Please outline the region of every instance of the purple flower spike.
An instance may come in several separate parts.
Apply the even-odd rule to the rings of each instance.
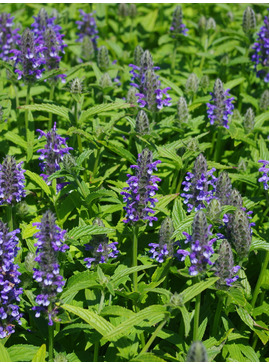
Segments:
[[[20,34],[18,34],[19,29],[18,28],[14,29],[13,26],[13,21],[14,17],[11,17],[11,15],[6,13],[2,13],[1,15],[0,13],[0,35],[1,33],[0,40],[0,55],[1,59],[5,61],[9,61],[10,57],[10,52],[20,40]]]
[[[49,176],[60,169],[59,163],[63,160],[63,156],[73,149],[72,147],[68,147],[66,143],[66,138],[59,136],[56,132],[56,122],[52,130],[46,133],[38,128],[37,130],[40,134],[39,138],[45,136],[47,143],[43,149],[39,149],[37,152],[42,154],[38,159],[42,161],[40,164],[41,169],[46,173],[40,174],[48,184],[52,183],[47,181]],[[61,184],[58,185],[59,189],[61,189]]]
[[[234,105],[232,103],[233,97],[230,97],[229,90],[224,90],[222,81],[219,78],[215,81],[213,93],[210,93],[212,97],[209,104],[207,102],[207,108],[208,106],[207,112],[210,123],[212,125],[214,124],[221,125],[228,129],[229,127],[228,122],[229,124],[229,115],[233,114]]]
[[[269,161],[263,160],[259,160],[258,162],[263,164],[263,165],[260,169],[259,167],[259,172],[263,172],[263,176],[258,179],[259,182],[263,182],[264,188],[266,191],[267,189],[268,191],[269,187],[268,183],[269,179]]]
[[[34,268],[33,278],[41,285],[41,294],[36,296],[36,302],[38,306],[33,307],[36,317],[40,316],[41,312],[43,312],[49,317],[49,325],[53,325],[52,318],[57,315],[57,309],[55,305],[58,293],[62,292],[63,287],[65,283],[62,276],[59,274],[60,268],[58,261],[58,252],[65,252],[69,247],[64,242],[66,231],[59,228],[55,223],[55,217],[53,213],[47,210],[43,216],[40,223],[32,223],[40,230],[33,236],[38,239],[35,245],[37,248],[35,261],[37,261],[39,265],[39,269]]]
[[[132,165],[131,168],[135,169],[135,175],[126,174],[129,178],[127,182],[130,187],[125,187],[123,192],[120,193],[123,195],[123,201],[127,203],[126,207],[124,207],[126,214],[125,223],[135,223],[140,220],[149,221],[149,225],[152,226],[154,221],[158,218],[149,214],[155,214],[153,209],[158,200],[154,197],[158,189],[157,181],[158,183],[162,180],[156,176],[152,175],[153,170],[157,170],[157,164],[161,163],[161,161],[152,162],[152,153],[149,149],[144,149],[141,154],[138,155],[137,165]]]
[[[206,271],[208,265],[213,265],[210,258],[214,252],[213,244],[216,240],[216,238],[211,239],[210,237],[212,234],[210,230],[212,225],[208,225],[205,213],[202,211],[198,211],[195,216],[193,222],[193,232],[191,236],[189,234],[185,233],[187,237],[185,243],[190,243],[191,247],[190,252],[181,248],[177,252],[180,260],[184,260],[187,255],[190,257],[191,265],[189,269],[189,275],[193,276]]]
[[[15,158],[11,156],[7,156],[0,167],[0,206],[4,203],[11,204],[15,202],[20,202],[22,198],[26,196],[25,189],[25,181],[24,174],[25,170],[22,169],[21,166],[23,162],[16,164]]]
[[[259,33],[258,34],[258,38],[253,48],[255,52],[252,56],[252,61],[255,62],[254,68],[255,68],[256,73],[257,77],[263,77],[264,81],[264,82],[268,83],[269,81],[269,16],[265,16],[264,20],[264,24],[260,29]]]
[[[202,153],[196,159],[192,173],[188,171],[184,182],[181,184],[184,186],[183,190],[186,191],[180,195],[185,198],[184,202],[188,207],[188,212],[191,212],[194,207],[196,212],[197,211],[205,207],[204,202],[209,203],[213,196],[215,189],[215,185],[217,178],[213,174],[216,168],[213,168],[209,171],[207,171],[207,163],[205,158]],[[208,190],[210,185],[212,186],[212,190]]]
[[[187,32],[188,30],[184,24],[182,23],[183,13],[182,15],[182,10],[180,6],[177,6],[173,14],[172,24],[170,28],[170,32],[171,31],[173,35],[171,36],[175,37],[179,34],[184,34],[182,35],[187,36]]]
[[[95,50],[97,50],[97,45],[98,31],[93,13],[86,14],[84,11],[80,9],[79,11],[82,18],[82,20],[75,22],[77,23],[79,32],[77,33],[78,37],[78,42],[82,42],[84,37],[86,36],[90,37],[91,40],[94,46]]]
[[[7,225],[0,220],[0,304],[0,339],[4,338],[15,332],[15,322],[21,324],[20,319],[23,315],[19,313],[19,307],[15,303],[20,301],[20,296],[23,292],[22,288],[18,288],[21,279],[17,278],[22,274],[18,271],[19,266],[13,263],[19,249],[17,245],[19,240],[16,235],[21,231],[19,229],[9,232]]]

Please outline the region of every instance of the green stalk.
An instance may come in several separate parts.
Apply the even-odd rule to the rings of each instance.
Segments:
[[[265,257],[264,262],[263,262],[259,277],[257,282],[255,288],[253,295],[253,297],[251,303],[251,304],[254,309],[256,301],[258,297],[260,288],[262,283],[263,278],[267,268],[269,260],[269,251],[267,251]]]
[[[100,343],[99,341],[94,344],[94,356],[93,360],[94,362],[98,362],[99,350]],[[102,310],[104,304],[105,294],[103,289],[101,292],[101,296],[99,305],[98,309],[98,313],[99,315]]]
[[[137,262],[138,246],[138,237],[139,227],[135,226],[133,228],[133,261],[132,265],[133,267],[137,266]],[[134,272],[133,275],[133,281],[134,291],[137,291],[137,272]]]
[[[193,341],[197,341],[198,339],[199,320],[200,313],[201,297],[201,292],[200,294],[196,296],[195,307],[194,319],[193,330]],[[197,279],[196,281],[198,284],[199,280],[199,279]]]
[[[26,109],[25,112],[25,127],[26,139],[28,142],[28,134],[29,118],[29,110]],[[26,100],[26,104],[24,105],[29,105],[30,97],[30,91],[31,87],[30,82],[27,86]]]
[[[166,315],[164,319],[158,326],[155,330],[151,337],[147,342],[141,351],[140,354],[147,352],[149,348],[159,333],[165,325],[167,322],[169,318],[169,315]]]
[[[222,131],[222,127],[219,126],[218,129],[218,133],[217,140],[215,145],[215,149],[214,158],[215,162],[219,162],[222,151],[223,153],[222,144],[222,135],[223,137]]]
[[[213,327],[212,336],[215,337],[216,337],[217,333],[218,333],[220,317],[221,317],[221,313],[223,306],[223,302],[224,298],[223,295],[220,295],[218,298],[218,302],[216,312],[214,318]]]
[[[77,128],[78,126],[78,103],[79,102],[75,101],[75,114],[74,112],[75,116],[74,114],[75,118],[75,124]],[[80,154],[81,154],[83,150],[82,148],[82,144],[81,137],[78,133],[77,135],[77,138],[78,146]]]
[[[96,175],[99,164],[100,157],[102,148],[100,147],[97,151],[97,153],[94,165],[93,172],[93,177],[97,176]]]
[[[172,60],[171,70],[171,74],[174,74],[175,67],[176,61],[177,50],[178,44],[178,40],[176,39],[173,53]]]
[[[12,207],[13,209],[12,205],[7,205],[6,208],[7,220],[9,229],[11,230],[9,231],[13,231],[13,220]]]
[[[55,88],[55,86],[56,85],[52,84],[50,89],[49,98],[50,101],[53,101],[54,92]],[[49,119],[48,130],[51,130],[52,126],[52,119],[53,115],[50,111],[49,115]]]
[[[52,326],[48,326],[48,348],[49,358],[49,362],[53,362],[53,350],[54,334],[54,323]]]

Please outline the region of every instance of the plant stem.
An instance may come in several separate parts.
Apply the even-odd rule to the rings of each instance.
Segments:
[[[94,362],[98,362],[99,350],[100,343],[99,341],[94,344],[94,356],[93,360]],[[103,289],[101,292],[101,296],[99,305],[98,309],[98,313],[99,315],[102,310],[104,304],[105,294]]]
[[[28,126],[29,114],[29,110],[26,109],[25,112],[25,127],[26,139],[28,142]],[[30,92],[31,86],[29,83],[27,86],[26,100],[26,104],[24,105],[29,105],[30,97]]]
[[[53,99],[54,94],[55,86],[56,85],[52,84],[50,90],[49,96],[49,100],[52,101]],[[48,130],[51,130],[52,126],[52,119],[53,115],[50,111],[49,115],[49,119]]]
[[[53,349],[54,333],[54,323],[51,327],[49,324],[48,329],[48,348],[49,358],[49,362],[53,362]]]
[[[215,149],[214,158],[215,162],[219,162],[220,157],[223,150],[222,149],[222,127],[218,127],[218,133],[217,140],[215,145]]]
[[[221,312],[222,310],[224,297],[222,295],[218,297],[218,302],[216,311],[214,319],[213,326],[212,336],[215,337],[216,337],[217,333],[218,333],[220,317],[221,317]]]
[[[99,164],[100,156],[102,149],[102,147],[100,147],[97,151],[97,153],[94,165],[93,172],[93,177],[97,176],[96,175]]]
[[[98,362],[99,348],[99,341],[95,343],[94,346],[94,355],[93,362]]]
[[[172,58],[171,73],[172,74],[174,74],[176,60],[177,50],[178,45],[178,41],[177,38],[175,42],[174,49]]]
[[[198,339],[199,320],[200,312],[201,296],[201,292],[200,294],[196,296],[195,307],[194,319],[193,330],[193,341],[197,341]],[[199,279],[197,279],[196,281],[198,284],[199,280]]]
[[[8,226],[11,232],[12,230],[13,232],[13,218],[12,209],[12,205],[7,205],[6,209],[7,217]]]
[[[75,119],[75,124],[77,128],[78,126],[78,103],[79,102],[75,101],[75,109],[74,113]],[[82,145],[81,136],[78,134],[77,133],[77,138],[78,146],[80,154],[82,153],[83,149],[82,150]]]
[[[139,227],[135,226],[133,228],[133,261],[132,265],[133,267],[137,266],[137,262],[138,244],[138,237]],[[137,291],[137,272],[134,272],[133,275],[133,281],[134,291]]]
[[[269,251],[267,251],[265,257],[264,262],[263,262],[259,277],[257,282],[255,288],[252,299],[251,304],[254,309],[255,305],[259,292],[262,282],[264,274],[265,274],[268,265],[269,259]]]
[[[155,330],[154,332],[141,351],[140,354],[147,352],[149,348],[157,336],[159,332],[160,332],[167,322],[169,318],[169,315],[166,315],[164,319],[158,326]]]

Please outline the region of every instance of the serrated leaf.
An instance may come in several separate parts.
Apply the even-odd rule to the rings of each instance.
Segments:
[[[233,88],[239,85],[246,80],[245,79],[244,77],[239,77],[241,78],[235,78],[232,80],[224,84],[224,88],[227,89],[231,90]]]
[[[116,101],[118,102],[111,103],[107,103],[94,106],[86,110],[82,111],[78,123],[81,124],[91,117],[91,116],[105,112],[116,110],[117,111],[121,109],[129,108],[132,106],[131,105],[123,101]]]
[[[96,286],[98,286],[98,284],[96,280],[96,273],[95,273],[87,271],[86,272],[82,272],[75,275],[68,279],[67,285],[66,289],[65,287],[61,295],[61,300],[65,303],[69,303],[77,293],[81,290]]]
[[[183,321],[184,323],[185,332],[185,336],[186,338],[189,334],[191,328],[190,326],[191,318],[190,320],[190,315],[188,311],[185,306],[181,306],[177,307],[179,308],[182,314]]]
[[[167,361],[159,357],[152,353],[143,353],[141,354],[140,354],[134,358],[129,361],[131,362],[165,362]]]
[[[255,124],[254,129],[259,128],[263,126],[264,122],[269,120],[269,111],[267,112],[265,112],[259,115],[255,118]]]
[[[96,191],[89,194],[86,199],[86,203],[89,204],[94,200],[99,198],[106,197],[116,197],[117,199],[117,195],[114,191],[102,189],[97,191]]]
[[[126,308],[121,306],[114,305],[112,306],[108,306],[104,307],[102,311],[101,310],[100,315],[105,316],[118,316],[128,318],[129,318],[136,314],[132,311]]]
[[[87,149],[83,151],[76,160],[77,165],[80,166],[81,166],[84,161],[85,160],[89,158],[89,157],[93,152],[93,150]]]
[[[37,111],[42,111],[54,114],[60,116],[69,121],[73,120],[73,115],[71,110],[63,106],[59,106],[51,103],[44,104],[46,103],[41,103],[43,104],[36,104],[20,106],[19,108],[24,110]]]
[[[46,346],[44,343],[38,350],[36,354],[34,356],[32,360],[32,362],[45,362],[46,354]]]
[[[16,362],[25,361],[23,362],[31,361],[33,357],[37,352],[39,348],[37,346],[24,344],[21,344],[17,345],[13,345],[7,349],[11,360],[12,362]]]
[[[27,170],[26,170],[25,174],[34,182],[46,193],[49,198],[51,196],[51,192],[48,186],[45,181],[44,181],[42,177],[41,177],[37,174],[31,171]]]
[[[261,239],[255,239],[255,240],[253,239],[250,247],[250,251],[258,250],[262,250],[269,251],[269,243],[268,243]]]
[[[175,91],[177,95],[182,96],[183,96],[183,92],[182,91],[175,83],[168,79],[163,77],[160,77],[161,82],[166,86],[170,87],[171,89]]]
[[[242,353],[252,362],[258,362],[260,361],[258,356],[254,349],[250,346],[248,345],[244,345],[239,343],[237,344]]]
[[[68,232],[68,237],[75,239],[78,239],[84,236],[96,235],[105,234],[109,234],[114,232],[115,230],[111,228],[104,227],[95,225],[84,225],[86,226],[76,227],[72,229],[72,230]]]
[[[227,291],[227,294],[231,297],[234,302],[240,306],[245,306],[247,302],[243,292],[241,289],[235,288],[230,289],[232,290]]]
[[[213,277],[195,284],[194,284],[190,287],[189,287],[182,292],[181,293],[183,298],[183,302],[184,304],[189,301],[195,297],[203,291],[208,288],[212,286],[219,278],[220,277]]]
[[[129,275],[135,272],[136,272],[154,267],[156,265],[140,265],[142,266],[138,266],[129,268],[120,269],[122,268],[121,266],[117,268],[115,273],[114,274],[111,278],[110,282],[112,283],[115,288],[119,286],[120,283],[126,279],[125,277],[129,277]]]
[[[172,238],[176,238],[178,234],[179,236],[180,234],[180,238],[185,238],[184,234],[183,236],[182,233],[182,232],[186,231],[191,225],[193,221],[194,215],[194,213],[192,213],[183,220],[179,223],[172,236]]]
[[[0,341],[0,362],[11,362],[11,359],[7,350]]]
[[[10,141],[17,145],[21,146],[23,149],[27,150],[27,142],[17,134],[13,132],[9,131],[5,134],[5,138]]]
[[[127,150],[124,148],[116,144],[112,141],[103,141],[99,140],[98,143],[109,149],[116,154],[121,157],[125,159],[131,163],[131,164],[135,164],[136,162],[136,160],[132,153]]]

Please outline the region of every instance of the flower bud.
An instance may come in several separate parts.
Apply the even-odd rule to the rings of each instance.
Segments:
[[[240,208],[243,206],[243,202],[242,197],[239,191],[235,189],[232,189],[231,194],[229,198],[229,205],[230,205]]]
[[[153,65],[154,67],[152,56],[151,54],[147,49],[142,55],[140,59],[140,77],[142,78],[147,70],[153,70]]]
[[[203,15],[202,15],[199,20],[198,25],[199,31],[203,32],[206,28],[207,21],[205,16]]]
[[[188,362],[207,362],[208,360],[208,358],[206,350],[202,342],[198,341],[192,343],[189,349],[186,360]]]
[[[35,267],[36,264],[35,259],[35,254],[29,251],[28,252],[25,258],[25,268],[28,272],[32,272],[34,267]]]
[[[264,111],[268,109],[269,105],[269,90],[265,90],[262,95],[260,101],[260,109]]]
[[[91,39],[87,34],[83,39],[82,42],[81,54],[82,58],[88,61],[92,59],[94,54],[94,45]]]
[[[204,77],[203,75],[200,81],[200,86],[205,93],[209,87],[209,83],[210,81],[208,75],[204,75]]]
[[[240,121],[241,119],[241,115],[239,110],[238,109],[234,109],[232,117],[232,120],[236,120]]]
[[[75,168],[77,165],[75,158],[70,154],[68,153],[66,154],[64,154],[62,162],[63,163],[63,167],[67,172],[71,174],[73,173]]]
[[[199,82],[198,78],[195,73],[191,73],[188,78],[185,85],[185,90],[188,95],[192,95],[196,94],[198,90]]]
[[[220,221],[220,214],[222,210],[222,208],[221,203],[219,199],[213,198],[209,203],[208,207],[207,208],[207,215],[212,222],[217,223]]]
[[[105,71],[109,66],[109,59],[108,50],[105,46],[101,46],[98,50],[97,59],[98,67],[103,71]]]
[[[68,362],[68,360],[67,355],[66,355],[62,353],[59,353],[55,355],[54,362]]]
[[[0,107],[0,121],[3,121],[3,109],[1,104]]]
[[[131,87],[128,91],[127,98],[127,103],[129,103],[135,105],[137,104],[138,96],[137,98],[136,94],[138,91],[135,87]]]
[[[170,29],[170,30],[173,34],[173,36],[180,34],[186,35],[186,34],[188,30],[185,25],[182,21],[183,17],[182,8],[179,6],[177,6],[174,11],[173,14],[172,23]]]
[[[23,201],[17,204],[16,205],[16,214],[20,219],[24,220],[24,218],[28,215],[30,211],[29,207],[25,201]]]
[[[131,19],[132,17],[132,19],[136,17],[137,13],[137,9],[135,4],[130,4],[129,11],[129,15]]]
[[[216,28],[216,23],[214,19],[214,18],[211,17],[207,20],[206,25],[206,30],[213,30],[213,32]]]
[[[81,94],[83,90],[83,81],[81,79],[77,78],[75,78],[75,79],[71,81],[70,92],[72,94]]]
[[[179,119],[180,123],[184,122],[187,123],[188,121],[189,116],[187,103],[185,98],[184,97],[180,97],[178,102],[177,109]]]
[[[172,219],[168,217],[162,222],[159,235],[159,243],[150,243],[149,246],[152,247],[150,251],[154,260],[155,258],[157,262],[162,263],[163,263],[166,258],[171,257],[173,256],[174,248],[174,241],[172,237],[174,230]]]
[[[232,250],[230,245],[228,241],[226,240],[222,240],[221,243],[220,247],[218,252],[219,256],[215,264],[216,271],[216,275],[221,278],[216,282],[216,287],[219,288],[225,288],[225,286],[231,286],[233,282],[234,282],[240,277],[238,276],[234,276],[234,275],[240,268],[240,266],[234,266],[234,260]]]
[[[139,45],[138,44],[135,48],[134,53],[134,63],[135,65],[140,67],[141,63],[141,58],[144,53],[144,52],[143,48]]]
[[[140,110],[137,115],[136,120],[136,131],[137,133],[142,135],[149,134],[149,122],[148,117],[145,111],[144,110]]]
[[[255,123],[255,114],[252,108],[248,108],[244,116],[244,126],[247,133],[249,133],[253,130]]]
[[[248,218],[245,212],[241,209],[237,209],[234,214],[235,215],[231,215],[231,220],[229,224],[229,229],[231,233],[231,238],[234,245],[237,253],[240,259],[247,257],[250,247],[252,238],[251,237],[251,227],[250,229]]]
[[[175,292],[171,297],[170,300],[170,305],[172,306],[179,307],[177,306],[181,307],[184,306],[184,298],[182,294],[179,294]]]
[[[245,159],[241,159],[238,164],[238,170],[244,172],[246,172],[248,163],[247,162]]]
[[[123,18],[127,17],[129,14],[129,10],[128,5],[124,3],[120,3],[118,6],[118,15]]]
[[[234,14],[230,11],[228,11],[226,15],[227,15],[227,18],[229,22],[233,22],[234,18]]]
[[[111,79],[108,73],[104,73],[101,77],[99,83],[99,85],[103,88],[112,87],[113,84]]]
[[[215,195],[220,201],[222,205],[227,205],[229,202],[229,197],[231,193],[232,189],[232,186],[231,181],[227,173],[225,172],[221,172],[219,178],[217,179],[216,186],[216,191]]]
[[[191,151],[195,151],[195,152],[199,150],[199,140],[198,142],[197,138],[190,138],[187,142],[186,149]]]
[[[243,14],[243,25],[242,23],[243,30],[246,34],[250,32],[255,29],[256,25],[256,19],[254,10],[250,7],[248,6],[245,10]]]

